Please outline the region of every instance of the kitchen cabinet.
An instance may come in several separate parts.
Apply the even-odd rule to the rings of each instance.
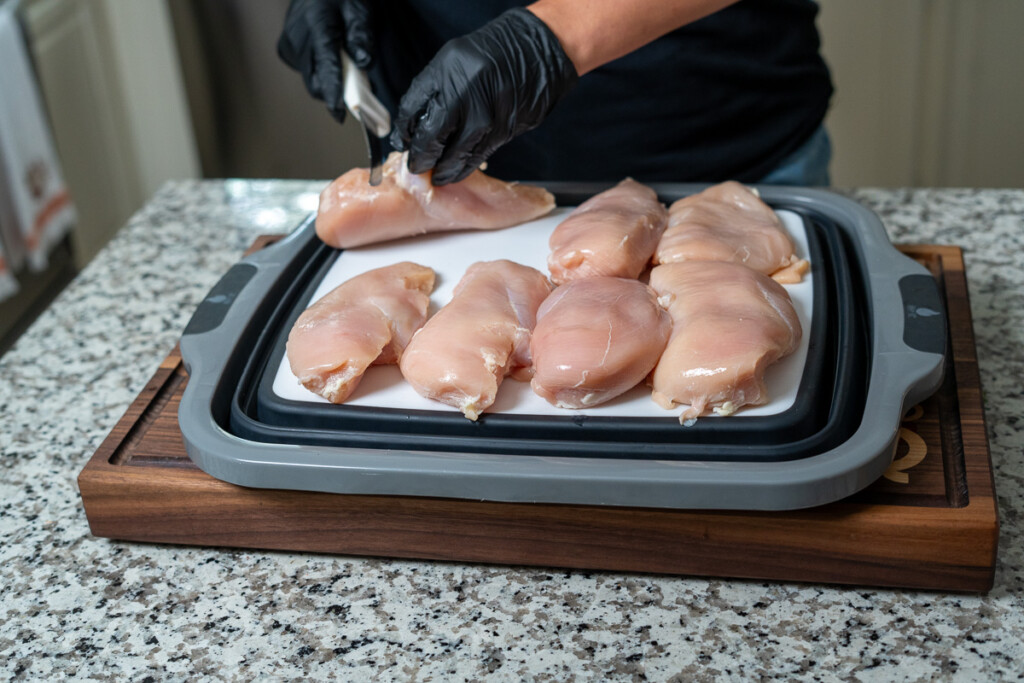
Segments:
[[[76,263],[81,267],[107,242],[128,217],[167,179],[196,177],[200,171],[167,10],[164,0],[28,0],[22,4],[22,16],[67,184],[78,211],[79,223],[73,236]]]

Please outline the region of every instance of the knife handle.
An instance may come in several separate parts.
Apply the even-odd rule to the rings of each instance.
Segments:
[[[350,112],[366,126],[367,130],[380,138],[387,136],[391,129],[391,118],[388,111],[372,92],[372,88],[365,72],[358,68],[346,52],[342,50],[341,55],[344,85],[343,99]]]

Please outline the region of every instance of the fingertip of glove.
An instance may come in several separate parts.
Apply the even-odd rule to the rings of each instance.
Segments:
[[[346,109],[343,107],[339,108],[328,106],[327,109],[330,115],[339,123],[344,123],[346,116]]]
[[[350,45],[350,56],[357,67],[361,69],[366,69],[371,65],[372,59],[371,53],[361,46]]]
[[[288,65],[293,67],[290,59],[291,55],[290,46],[288,42],[288,38],[286,33],[282,33],[279,37],[276,46],[276,51],[279,59]]]
[[[427,140],[425,144],[417,137],[412,138],[407,144],[408,160],[407,165],[410,172],[416,174],[421,174],[432,170],[436,172],[438,162],[443,152],[443,145],[435,139]]]
[[[391,133],[389,137],[389,141],[393,149],[397,151],[405,151],[406,148],[405,141],[396,127]]]
[[[432,178],[432,184],[436,186],[448,185],[462,181],[472,173],[475,167],[462,164],[462,165],[447,167],[436,166]]]
[[[432,170],[433,166],[428,162],[416,156],[410,151],[407,164],[409,171],[414,174],[421,174]]]

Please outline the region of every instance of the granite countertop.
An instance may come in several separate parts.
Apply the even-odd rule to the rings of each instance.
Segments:
[[[1024,554],[1020,526],[1024,495],[1024,190],[852,190],[845,192],[880,214],[894,242],[951,244],[964,247],[1001,521],[1001,535],[994,587],[986,596],[777,583],[132,544],[91,537],[75,477],[178,338],[197,303],[259,233],[286,232],[314,207],[321,182],[231,180],[169,183],[146,205],[0,362],[0,676],[27,679],[70,677],[143,681],[199,675],[241,679],[338,675],[343,680],[392,679],[423,681],[477,680],[490,673],[495,680],[744,680],[775,677],[794,679],[992,680],[1024,677]]]

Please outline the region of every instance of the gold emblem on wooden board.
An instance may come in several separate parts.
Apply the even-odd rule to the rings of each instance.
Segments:
[[[901,427],[898,433],[898,439],[907,445],[907,453],[901,457],[893,460],[882,476],[896,483],[909,484],[909,476],[908,471],[923,461],[927,454],[927,445],[923,438],[907,427]],[[904,423],[915,421],[922,417],[924,413],[922,406],[918,405],[913,407],[904,419]]]

